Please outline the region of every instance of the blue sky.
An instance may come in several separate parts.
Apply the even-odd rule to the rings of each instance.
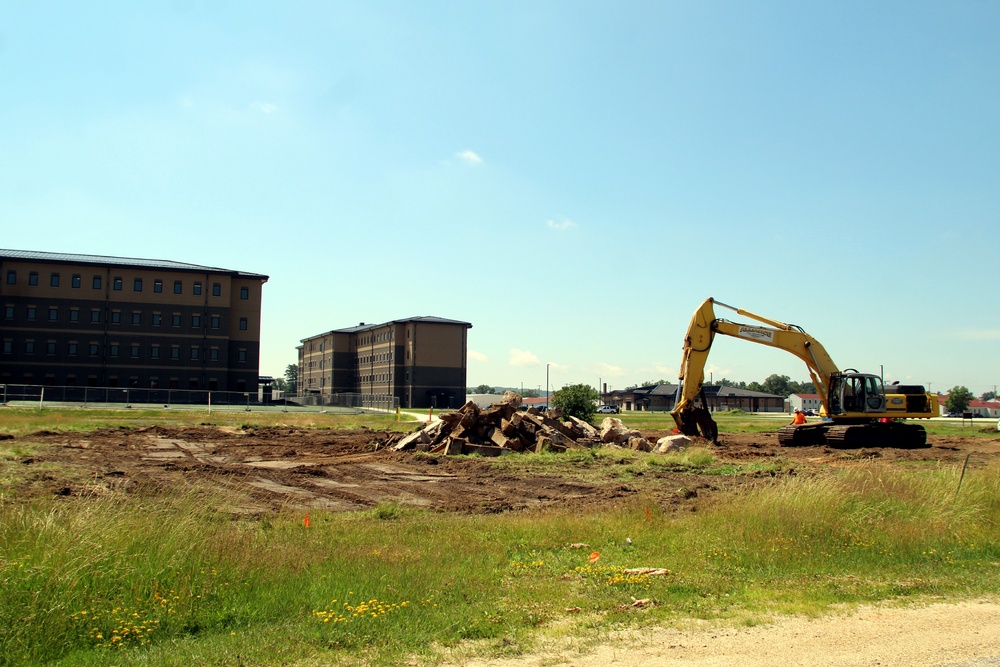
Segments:
[[[956,0],[948,2],[329,2],[0,2],[0,247],[177,260],[265,274],[261,373],[281,375],[302,338],[333,329],[427,314],[471,322],[468,383],[545,388],[580,382],[613,388],[676,376],[682,338],[691,314],[707,296],[802,327],[822,342],[838,364],[943,391],[962,384],[978,395],[1000,383],[1000,312],[997,295],[1000,205],[1000,3]],[[762,380],[772,372],[807,380],[806,368],[790,354],[720,337],[708,364],[713,379]]]

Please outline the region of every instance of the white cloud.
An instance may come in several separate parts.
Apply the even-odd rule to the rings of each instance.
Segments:
[[[540,365],[539,359],[532,353],[528,351],[512,348],[509,353],[509,362],[511,366],[526,367],[536,367]]]
[[[621,367],[605,363],[600,363],[596,366],[601,378],[620,377],[626,374],[626,370]]]
[[[546,225],[551,229],[562,232],[575,227],[577,225],[573,221],[566,218],[563,218],[558,221],[550,219],[546,221]]]
[[[254,101],[250,106],[251,108],[264,114],[269,115],[277,111],[278,107],[274,104],[258,101]]]
[[[475,361],[484,362],[488,361],[488,357],[484,354],[475,350],[469,349],[467,353],[469,358]]]
[[[472,165],[477,165],[482,164],[483,160],[472,150],[464,150],[456,153],[456,156],[467,164]]]

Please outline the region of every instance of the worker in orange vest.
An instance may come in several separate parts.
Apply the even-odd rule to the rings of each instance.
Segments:
[[[791,423],[794,425],[801,425],[806,423],[806,416],[804,412],[797,408],[794,411],[793,419]]]

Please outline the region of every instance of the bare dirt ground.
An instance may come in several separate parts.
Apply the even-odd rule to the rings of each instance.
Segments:
[[[149,427],[111,428],[88,433],[38,432],[2,443],[15,448],[19,442],[49,444],[38,453],[16,460],[22,467],[17,495],[86,495],[116,490],[223,489],[225,498],[237,498],[228,511],[245,516],[312,508],[333,511],[363,510],[389,501],[448,512],[493,513],[557,506],[592,509],[617,504],[639,494],[669,512],[691,511],[724,490],[758,482],[761,476],[807,474],[832,466],[860,465],[872,460],[963,465],[967,457],[970,471],[1000,462],[1000,437],[929,437],[929,448],[910,450],[836,450],[823,447],[781,448],[775,434],[721,435],[721,445],[712,449],[719,461],[733,464],[778,461],[784,465],[732,475],[702,475],[663,466],[627,473],[628,462],[551,460],[543,466],[531,465],[531,454],[515,454],[502,461],[465,456],[441,457],[395,452],[386,446],[394,434],[364,430],[345,431],[292,428]],[[817,619],[785,618],[754,628],[662,628],[606,638],[597,645],[552,644],[537,653],[509,661],[465,662],[458,658],[453,664],[513,667],[636,665],[827,665],[1000,665],[1000,603],[982,601],[903,609],[871,607]],[[650,440],[667,433],[643,432]]]
[[[361,510],[392,502],[449,512],[494,513],[563,505],[580,509],[618,503],[639,493],[657,502],[664,511],[686,511],[711,498],[714,493],[776,474],[802,474],[825,467],[854,465],[874,459],[889,461],[931,461],[961,465],[968,454],[970,470],[1000,460],[1000,438],[929,437],[931,447],[912,450],[837,450],[824,447],[780,448],[775,434],[724,434],[713,451],[722,463],[784,462],[777,472],[751,472],[729,476],[695,474],[667,466],[638,475],[623,473],[622,466],[604,460],[531,465],[532,454],[513,454],[497,466],[497,460],[466,456],[451,457],[419,456],[386,447],[393,434],[368,430],[322,430],[291,427],[262,428],[184,427],[151,426],[139,428],[109,428],[87,433],[42,432],[21,436],[19,440],[53,445],[40,454],[21,459],[24,482],[21,494],[85,495],[115,489],[217,488],[240,500],[232,512],[253,515],[288,509]],[[646,432],[642,434],[651,440],[666,433]]]

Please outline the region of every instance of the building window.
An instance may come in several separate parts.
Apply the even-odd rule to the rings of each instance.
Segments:
[[[172,326],[177,327],[181,326],[181,315],[178,313],[174,313],[172,316]]]
[[[132,313],[132,324],[135,325],[140,325],[141,323],[141,312],[136,311]]]
[[[152,316],[152,324],[155,326],[160,326],[162,321],[161,313],[155,312]]]
[[[123,279],[120,277],[114,277],[113,280],[113,285],[112,289],[115,291],[121,291],[123,288]]]
[[[196,315],[192,315],[192,327],[196,328],[200,328],[201,326],[201,315],[195,314]]]
[[[60,274],[56,273],[52,273],[50,276],[50,287],[59,287],[60,281]]]
[[[13,305],[5,305],[5,319],[14,319],[15,308]]]
[[[113,310],[111,314],[111,324],[121,324],[121,312],[117,310]]]
[[[93,357],[98,356],[99,350],[99,346],[97,343],[91,342],[88,349],[89,351],[89,356]]]
[[[109,356],[116,359],[119,355],[119,344],[113,342],[109,347]]]
[[[248,300],[249,298],[249,288],[244,286],[245,287],[241,287],[240,292],[240,299],[243,300]]]
[[[34,340],[29,340],[25,342],[25,354],[34,354]]]
[[[140,345],[136,344],[132,344],[130,347],[130,356],[133,358],[138,358],[140,355]]]
[[[220,316],[214,314],[211,318],[211,328],[216,329],[220,329],[221,320]]]
[[[246,362],[247,360],[247,353],[245,349],[240,349],[238,352],[238,361],[242,363]]]
[[[13,354],[13,341],[6,338],[3,342],[3,354]]]
[[[38,273],[33,271],[29,273],[29,280],[28,284],[31,286],[38,286]]]
[[[190,378],[189,381],[189,389],[194,390],[198,389],[199,387],[198,380],[195,378]]]
[[[90,323],[100,323],[101,319],[101,313],[99,309],[92,309],[90,319]]]
[[[81,288],[82,283],[82,279],[80,274],[73,274],[71,277],[71,287],[76,289]]]
[[[171,348],[170,358],[173,360],[176,360],[180,359],[180,349],[178,345],[172,345]]]
[[[94,275],[92,281],[92,288],[98,290],[102,288],[102,277],[98,275]]]
[[[153,344],[151,347],[151,355],[150,355],[152,359],[160,359],[160,348],[159,344]]]
[[[34,321],[36,317],[37,310],[35,306],[27,306],[27,320]]]
[[[79,322],[80,318],[80,312],[78,308],[72,308],[69,312],[69,316],[70,322]]]
[[[75,342],[70,342],[68,345],[68,354],[71,356],[76,356],[78,353],[78,344]]]
[[[193,285],[193,294],[197,296],[202,294],[202,285],[200,281],[195,281]]]
[[[219,349],[217,348],[211,348],[210,351],[210,355],[209,357],[210,361],[218,361],[219,359]]]
[[[50,322],[58,321],[58,309],[55,307],[50,307],[48,310],[48,318]]]
[[[159,279],[155,279],[153,285],[153,289],[154,293],[162,293],[163,289],[163,282]]]
[[[242,331],[246,331],[248,328],[248,322],[247,318],[240,318],[239,325],[239,329]]]
[[[142,292],[143,282],[142,278],[134,278],[133,291],[136,292]]]
[[[200,360],[200,348],[197,346],[192,346],[190,350],[190,360]]]
[[[10,285],[16,284],[16,270],[8,270],[6,276],[6,283]]]
[[[46,353],[49,355],[56,355],[56,342],[52,341],[47,341]]]
[[[217,282],[213,283],[212,290],[212,296],[217,297],[221,296],[221,284]]]
[[[175,282],[174,280],[174,285],[173,290],[174,294],[182,294],[183,289],[182,286],[182,281],[178,280],[176,280]]]

